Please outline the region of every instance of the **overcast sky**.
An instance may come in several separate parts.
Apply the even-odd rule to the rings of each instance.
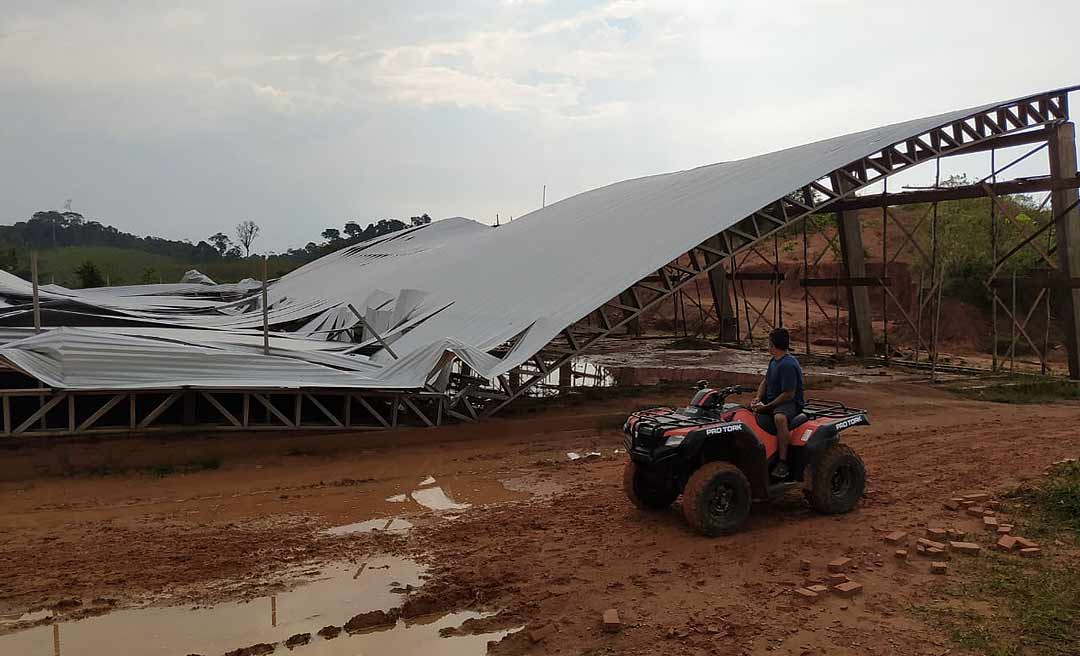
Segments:
[[[739,158],[874,126],[1080,82],[1080,3],[1075,0],[952,2],[775,1],[579,2],[549,0],[415,1],[216,0],[207,2],[4,0],[0,9],[0,221],[9,223],[73,199],[73,209],[131,232],[197,240],[249,218],[263,226],[256,250],[281,250],[315,240],[326,226],[427,213],[436,218],[459,215],[489,222],[538,208],[544,183],[550,201],[621,179]]]

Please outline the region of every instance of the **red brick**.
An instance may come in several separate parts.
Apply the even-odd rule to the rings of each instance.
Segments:
[[[827,566],[829,572],[836,573],[844,572],[847,569],[851,562],[851,558],[841,557],[829,562]]]
[[[960,506],[964,508],[968,508],[973,506],[978,502],[974,501],[965,500],[960,503]]]
[[[1041,549],[1036,547],[1030,548],[1022,548],[1019,552],[1022,557],[1038,557],[1041,553]]]
[[[936,574],[946,574],[947,572],[948,566],[947,562],[935,561],[931,563],[931,573]]]
[[[835,585],[850,581],[850,578],[846,574],[838,573],[826,575],[826,581],[831,585]]]
[[[605,632],[613,633],[621,631],[622,626],[621,622],[617,609],[609,609],[604,611],[602,620],[603,622],[603,628]]]
[[[978,506],[971,506],[966,509],[967,514],[978,517],[981,517],[985,511],[985,508]]]
[[[949,543],[950,549],[955,552],[973,555],[978,554],[981,550],[980,545],[970,542],[964,542],[954,541]]]
[[[903,549],[895,551],[895,557],[902,560],[908,560],[908,551]]]
[[[967,501],[982,501],[990,499],[990,495],[986,493],[977,493],[973,494],[962,495],[962,498]]]
[[[924,555],[928,557],[935,557],[941,559],[950,559],[949,552],[945,550],[937,548],[927,548]]]
[[[953,540],[964,540],[967,536],[966,531],[960,529],[952,528],[947,531],[948,535],[948,539]]]
[[[943,551],[947,549],[947,545],[941,542],[934,541],[923,538],[917,539],[917,544],[922,545],[924,548],[929,549],[933,548],[938,549]]]
[[[955,498],[944,502],[943,505],[945,509],[954,511],[959,509],[962,499]]]
[[[892,544],[898,543],[902,541],[907,537],[908,533],[904,531],[897,530],[892,532],[888,534],[884,537],[885,542]]]
[[[947,536],[947,530],[943,528],[926,528],[926,534],[927,538],[938,541],[946,540]]]
[[[1002,502],[994,500],[996,501],[989,501],[987,504],[988,507],[993,510],[999,510],[1001,507],[1001,503]]]
[[[806,588],[795,588],[794,593],[803,600],[814,604],[819,598],[819,594],[816,592]]]
[[[833,587],[834,592],[843,597],[850,597],[861,593],[863,585],[853,581],[849,581],[837,585]]]
[[[998,521],[995,517],[987,516],[983,516],[983,523],[984,527],[990,530],[996,530],[999,525]]]
[[[996,542],[996,546],[999,550],[1007,552],[1011,551],[1017,546],[1017,539],[1010,535],[1004,535]]]
[[[995,517],[996,515],[996,511],[988,509],[983,511],[983,517]]]
[[[828,587],[820,584],[815,585],[807,586],[806,590],[807,589],[811,591],[819,594],[824,593],[828,591]]]
[[[1013,525],[999,525],[996,531],[998,535],[1006,535],[1010,533],[1013,529]]]
[[[1020,536],[1015,536],[1016,543],[1021,549],[1028,548],[1038,548],[1039,544],[1035,542]]]
[[[800,562],[800,571],[809,571],[812,564],[810,560],[806,559],[802,559]]]

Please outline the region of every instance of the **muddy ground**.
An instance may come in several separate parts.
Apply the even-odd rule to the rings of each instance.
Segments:
[[[488,645],[492,654],[945,654],[952,647],[940,632],[919,622],[907,609],[935,595],[928,561],[899,562],[882,538],[885,532],[939,525],[976,529],[975,521],[944,509],[941,502],[957,493],[1001,490],[1039,475],[1049,462],[1080,453],[1079,405],[1017,406],[970,402],[921,382],[837,382],[813,393],[870,409],[873,425],[844,434],[868,465],[868,491],[862,504],[849,515],[828,517],[811,514],[798,493],[756,508],[742,533],[712,540],[690,533],[677,507],[657,515],[638,512],[621,491],[621,421],[628,411],[651,405],[685,403],[687,390],[670,389],[568,406],[472,425],[393,434],[319,435],[235,435],[9,444],[0,492],[0,615],[55,607],[54,617],[70,619],[130,606],[200,604],[257,597],[295,585],[306,571],[337,561],[364,562],[383,553],[406,556],[429,567],[427,581],[404,598],[405,616],[464,609],[502,612],[471,627],[477,630],[525,628]],[[825,574],[825,563],[840,556],[853,558],[852,578],[864,584],[864,594],[850,599],[830,597],[809,607],[796,601],[792,589]],[[372,518],[406,519],[409,530],[330,533],[329,528]],[[609,607],[620,611],[624,629],[614,634],[601,631],[600,616]],[[529,631],[545,624],[552,629],[539,644],[529,640]],[[30,626],[30,622],[0,624],[0,635]],[[811,560],[811,572],[801,571],[800,560]],[[568,453],[599,455],[569,459]]]

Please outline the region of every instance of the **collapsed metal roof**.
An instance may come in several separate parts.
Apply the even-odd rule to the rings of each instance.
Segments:
[[[921,136],[944,134],[950,149],[1003,133],[1045,125],[1064,116],[1068,89],[999,103],[993,103],[850,134],[750,158],[620,182],[570,197],[496,228],[462,218],[447,219],[350,246],[308,264],[269,284],[266,319],[274,337],[269,355],[261,353],[263,310],[257,283],[223,286],[196,283],[76,290],[50,287],[41,291],[47,330],[37,336],[11,327],[0,332],[0,358],[19,370],[57,389],[161,389],[185,387],[418,389],[435,385],[453,356],[463,360],[476,373],[491,380],[525,363],[569,327],[642,280],[726,230],[744,239],[744,245],[787,222],[786,202],[811,211],[815,208],[787,198],[814,183],[826,192],[826,203],[929,155],[940,155],[940,139],[929,145]],[[31,284],[4,273],[0,277],[0,323],[8,327],[27,323]],[[839,171],[851,177],[850,189],[828,189],[815,182]],[[997,111],[999,123],[989,129],[979,121]],[[347,330],[362,336],[360,342],[342,341]],[[97,327],[47,329],[62,324]]]

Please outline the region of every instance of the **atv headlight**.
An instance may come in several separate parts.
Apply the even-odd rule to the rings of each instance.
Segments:
[[[685,438],[685,435],[677,435],[668,437],[665,441],[665,446],[669,447],[673,447],[681,445]]]

